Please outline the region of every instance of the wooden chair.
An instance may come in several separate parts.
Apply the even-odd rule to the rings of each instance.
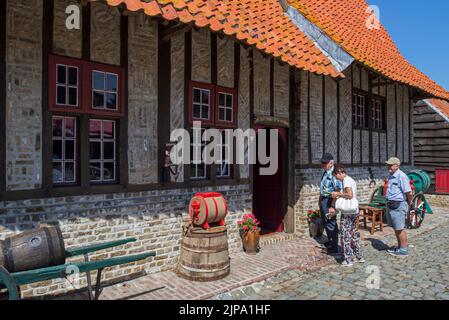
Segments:
[[[360,212],[360,216],[358,221],[357,222],[357,227],[359,230],[360,219],[363,219],[364,227],[366,230],[367,228],[367,219],[371,220],[371,226],[370,231],[371,235],[374,235],[377,223],[378,225],[379,223],[379,228],[382,233],[383,229],[383,215],[384,209],[379,207],[365,206],[360,206],[359,208]]]

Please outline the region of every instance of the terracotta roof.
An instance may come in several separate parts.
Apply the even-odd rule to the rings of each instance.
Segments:
[[[445,101],[446,100],[434,99],[429,99],[426,101],[432,105],[432,106],[436,108],[449,118],[449,102]]]
[[[285,14],[278,0],[106,0],[113,7],[124,3],[129,11],[143,10],[148,16],[160,16],[167,20],[175,20],[185,23],[193,23],[198,27],[207,27],[216,32],[221,32],[230,36],[234,36],[239,40],[257,48],[295,67],[319,74],[329,75],[333,77],[344,77],[332,65],[328,58],[293,24]]]
[[[369,20],[371,13],[367,3],[363,0],[287,0],[289,4],[298,10],[355,58],[355,59],[390,79],[418,88],[436,97],[449,100],[449,93],[409,63],[401,54],[386,30],[374,16],[374,20]],[[381,28],[367,28],[367,21],[378,24]]]

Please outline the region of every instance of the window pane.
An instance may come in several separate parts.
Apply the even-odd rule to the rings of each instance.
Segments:
[[[66,72],[66,66],[58,65],[57,68],[57,83],[62,84],[66,84],[67,77]]]
[[[114,139],[114,122],[112,121],[103,121],[103,138],[106,139]]]
[[[74,118],[65,118],[65,137],[70,138],[71,138],[75,137],[76,133],[75,120]]]
[[[95,120],[90,120],[90,130],[89,128],[90,134],[90,138],[95,138],[93,139],[99,138],[97,139],[101,138],[101,121]]]
[[[62,140],[53,140],[53,159],[57,160],[61,160],[63,159],[62,154]]]
[[[225,119],[225,110],[223,108],[219,108],[219,120],[224,121]]]
[[[226,121],[232,121],[232,110],[230,109],[226,109]]]
[[[114,160],[114,143],[112,142],[105,142],[103,145],[104,151],[103,149],[104,154],[103,158],[106,160]]]
[[[201,118],[201,106],[197,104],[194,104],[193,107],[193,117],[196,118]]]
[[[220,93],[219,96],[219,106],[224,106],[225,104],[225,95],[222,93]]]
[[[111,91],[115,91],[116,93],[118,86],[118,79],[117,75],[113,74],[107,74],[106,77],[106,90]]]
[[[63,180],[62,167],[62,163],[56,162],[58,163],[53,163],[52,175],[53,177],[53,182],[57,183],[58,182],[62,182]]]
[[[205,167],[202,163],[201,165],[198,165],[197,168],[197,177],[204,177],[205,175]]]
[[[69,87],[69,99],[68,104],[73,106],[77,106],[77,88],[75,87]]]
[[[105,80],[105,76],[104,73],[96,71],[93,71],[93,88],[99,90],[104,90],[105,88],[104,84]]]
[[[105,101],[104,93],[102,92],[97,91],[93,91],[93,107],[96,108],[104,108],[104,99]]]
[[[226,95],[226,106],[231,108],[232,106],[232,95]]]
[[[75,67],[69,67],[69,71],[68,84],[70,85],[77,86],[78,82],[78,69]]]
[[[117,108],[117,94],[113,93],[107,93],[106,96],[106,108],[108,109],[112,109],[116,110]]]
[[[66,163],[65,164],[65,176],[64,178],[65,182],[74,182],[75,180],[75,167],[73,162],[68,162]]]
[[[101,158],[101,142],[90,142],[90,159],[95,160],[100,160]]]
[[[114,180],[114,163],[112,162],[105,162],[104,164],[103,175],[103,179],[106,180]]]
[[[209,119],[209,108],[208,106],[204,106],[203,104],[202,109],[202,114],[201,118],[205,119]]]
[[[96,181],[101,180],[101,164],[99,163],[90,163],[90,180],[92,181]]]
[[[66,104],[66,87],[64,86],[57,86],[57,104],[64,105]]]
[[[68,160],[74,160],[75,158],[75,144],[73,140],[66,140],[65,143],[65,159]]]
[[[207,90],[202,90],[202,103],[205,104],[209,104],[209,91]]]
[[[52,122],[53,137],[62,137],[62,124],[63,118],[57,117],[53,117]]]
[[[201,91],[198,89],[193,89],[193,102],[198,103],[202,102],[200,100]]]

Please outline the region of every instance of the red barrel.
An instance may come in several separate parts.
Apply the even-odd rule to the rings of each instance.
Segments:
[[[225,224],[224,220],[227,214],[228,209],[226,201],[223,196],[219,193],[215,192],[208,192],[204,193],[198,193],[194,195],[189,204],[189,209],[191,220],[194,225],[203,227],[205,229],[210,229],[210,224],[214,224],[218,223],[220,226],[224,226]]]

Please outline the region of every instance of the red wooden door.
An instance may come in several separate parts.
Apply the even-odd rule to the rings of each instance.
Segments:
[[[287,152],[286,130],[283,127],[278,130],[278,169],[275,175],[260,175],[259,169],[263,166],[258,162],[253,167],[253,207],[255,216],[260,220],[263,233],[272,232],[280,232],[284,230],[283,220],[285,215],[285,178],[285,163]],[[267,133],[267,154],[271,154],[273,146],[270,145]]]

